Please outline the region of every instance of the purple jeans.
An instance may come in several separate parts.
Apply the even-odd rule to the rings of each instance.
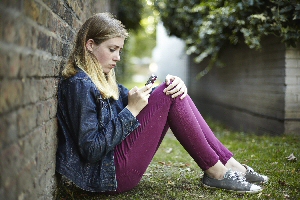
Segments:
[[[116,174],[118,185],[116,193],[121,193],[132,189],[137,186],[148,166],[153,158],[169,127],[175,136],[181,144],[191,156],[202,170],[206,170],[216,164],[219,159],[225,165],[233,155],[215,136],[197,109],[190,97],[188,96],[183,99],[177,98],[173,99],[162,92],[166,85],[162,84],[154,90],[149,99],[148,105],[141,111],[137,117],[141,125],[135,130],[120,144],[115,149],[115,156]]]

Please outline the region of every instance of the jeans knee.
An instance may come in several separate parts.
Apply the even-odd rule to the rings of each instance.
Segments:
[[[136,170],[132,169],[133,170],[128,170],[127,172],[122,174],[118,176],[117,177],[117,184],[118,182],[117,191],[118,193],[122,193],[130,190],[136,187],[139,183],[142,178],[143,174],[144,173],[141,173]]]

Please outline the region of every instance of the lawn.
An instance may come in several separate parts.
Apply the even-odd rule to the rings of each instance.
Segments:
[[[254,134],[232,131],[209,119],[208,123],[219,139],[234,153],[237,160],[252,167],[257,171],[270,177],[269,183],[265,184],[262,192],[254,194],[241,194],[233,193],[217,189],[206,189],[201,184],[201,178],[203,173],[192,159],[181,146],[171,132],[168,132],[152,162],[144,175],[142,180],[136,188],[126,193],[119,195],[101,195],[82,191],[77,189],[70,185],[66,185],[58,189],[57,195],[57,199],[95,200],[98,199],[132,200],[139,199],[177,199],[237,199],[300,199],[300,165],[299,161],[300,155],[300,141],[299,136],[259,136]],[[289,160],[288,158],[292,153],[298,160]]]

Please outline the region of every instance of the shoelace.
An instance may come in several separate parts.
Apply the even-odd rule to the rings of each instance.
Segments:
[[[253,174],[264,179],[263,176],[258,173],[254,171],[254,169],[248,166],[247,165],[247,169],[246,173],[249,172],[247,173]]]
[[[230,172],[228,174],[228,178],[232,178],[234,180],[238,180],[236,181],[243,183],[241,184],[247,185],[250,183],[246,182],[246,178],[242,176],[239,175],[239,172],[234,171],[230,170]]]

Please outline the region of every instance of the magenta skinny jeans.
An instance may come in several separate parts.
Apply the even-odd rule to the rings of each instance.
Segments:
[[[121,193],[132,189],[137,186],[161,143],[169,127],[177,139],[202,170],[206,170],[215,165],[219,159],[225,165],[233,155],[215,136],[201,115],[189,96],[187,96],[182,100],[178,97],[173,99],[170,95],[165,95],[162,90],[167,86],[163,83],[154,90],[149,99],[148,105],[141,111],[137,117],[141,125],[135,130],[115,148],[115,158],[116,174],[118,185],[116,193]]]

